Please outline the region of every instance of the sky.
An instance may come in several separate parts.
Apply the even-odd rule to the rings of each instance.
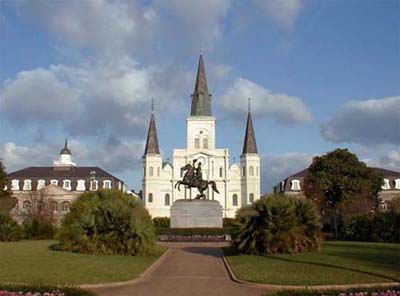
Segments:
[[[251,98],[253,119],[262,169],[262,191],[267,192],[282,179],[308,166],[313,157],[337,148],[347,148],[370,165],[400,171],[400,0],[257,0],[241,1],[219,0],[137,0],[127,1],[93,0],[22,1],[0,0],[0,156],[9,172],[35,165],[51,166],[58,155],[67,136],[74,160],[79,165],[99,166],[125,181],[131,189],[141,190],[142,159],[151,109],[151,100],[154,99],[159,141],[164,159],[172,159],[173,149],[186,147],[186,119],[189,113],[199,54],[203,52],[209,89],[213,96],[213,113],[217,120],[217,147],[230,149],[231,162],[239,160],[244,138],[248,98]]]

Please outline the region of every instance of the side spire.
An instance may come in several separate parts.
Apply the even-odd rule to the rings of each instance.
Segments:
[[[191,116],[212,116],[211,107],[211,94],[209,94],[208,88],[205,71],[205,68],[202,54],[200,54],[196,79],[194,90],[192,95]]]
[[[144,155],[151,154],[160,154],[156,125],[154,113],[154,101],[152,98],[152,102],[151,109],[152,110],[151,115],[146,144],[145,151]]]
[[[255,135],[252,119],[251,112],[251,100],[249,97],[248,106],[248,114],[246,128],[245,136],[244,141],[242,154],[253,153],[253,154],[257,154],[258,153]]]

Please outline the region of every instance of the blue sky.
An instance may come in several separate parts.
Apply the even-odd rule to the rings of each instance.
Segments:
[[[213,110],[217,120],[217,145],[221,148],[229,147],[232,160],[240,155],[246,119],[247,98],[251,96],[254,123],[262,164],[263,191],[268,191],[280,179],[308,166],[312,157],[338,147],[347,147],[371,165],[400,170],[400,0],[371,1],[269,0],[234,1],[225,0],[117,1],[95,0],[73,1],[0,1],[0,153],[9,171],[32,165],[51,165],[61,148],[65,137],[69,137],[74,159],[79,165],[98,165],[110,171],[136,189],[141,189],[141,159],[150,113],[151,97],[155,100],[159,138],[164,158],[171,158],[173,149],[185,146],[186,120],[189,110],[199,52],[204,54],[209,88],[213,95]]]

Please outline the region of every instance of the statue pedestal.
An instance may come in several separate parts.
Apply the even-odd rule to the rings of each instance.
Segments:
[[[218,201],[208,200],[182,200],[184,199],[175,201],[171,207],[171,228],[223,228],[222,213],[222,207]]]

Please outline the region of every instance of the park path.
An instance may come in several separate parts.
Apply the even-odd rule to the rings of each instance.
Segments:
[[[224,265],[220,248],[222,244],[214,243],[171,243],[167,245],[171,248],[164,258],[142,279],[132,284],[116,287],[107,287],[91,289],[100,296],[110,295],[108,296],[209,296],[258,296],[262,295],[263,290],[260,288],[243,285],[234,282],[230,279],[227,271]]]

